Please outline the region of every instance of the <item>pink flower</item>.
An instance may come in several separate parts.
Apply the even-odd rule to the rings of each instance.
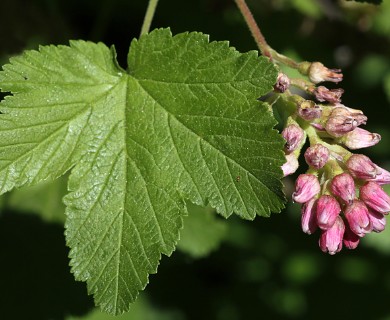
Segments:
[[[340,142],[344,144],[347,147],[352,150],[369,147],[375,145],[381,140],[381,136],[380,135],[376,133],[372,133],[366,130],[357,127],[354,130],[347,133],[341,138]]]
[[[303,119],[307,121],[310,121],[321,117],[322,113],[322,108],[318,105],[317,105],[312,101],[306,100],[299,104],[298,109],[298,115]]]
[[[316,84],[321,82],[328,81],[336,83],[342,81],[343,77],[343,76],[340,69],[329,69],[319,62],[313,62],[310,66],[308,73],[308,75],[311,81]]]
[[[317,201],[317,206],[316,210],[317,214],[317,224],[321,229],[326,230],[332,227],[335,222],[341,211],[340,206],[338,202],[333,196],[327,195],[322,195]]]
[[[319,241],[319,246],[323,252],[327,252],[332,255],[338,252],[342,249],[343,239],[345,228],[344,222],[340,216],[337,216],[335,222],[331,228],[327,230],[322,231]]]
[[[315,207],[316,199],[312,198],[312,199],[305,203],[302,207],[301,211],[302,215],[301,216],[301,224],[303,232],[309,234],[309,235],[313,233],[317,230],[316,213]]]
[[[358,200],[354,200],[353,203],[346,206],[344,213],[347,220],[350,228],[354,233],[360,237],[362,237],[366,234],[372,232],[372,224],[370,219],[368,215],[368,210],[366,206],[363,201]]]
[[[381,187],[380,185],[375,182],[368,182],[360,188],[360,199],[363,200],[366,205],[375,211],[383,214],[387,214],[390,210],[390,198],[387,194]]]
[[[341,101],[341,97],[344,92],[344,90],[340,88],[338,89],[333,89],[329,90],[329,89],[323,86],[319,86],[312,90],[312,92],[318,101],[322,102],[327,101],[331,103],[338,103]]]
[[[375,178],[372,178],[366,180],[377,182],[375,183],[377,183],[381,185],[388,184],[390,184],[390,172],[374,164],[377,170],[377,174]]]
[[[340,198],[347,204],[352,203],[352,202],[355,197],[355,186],[353,177],[350,174],[346,173],[341,173],[343,174],[336,175],[332,180],[330,186],[331,190],[333,194],[334,195]]]
[[[276,84],[274,86],[275,91],[282,93],[286,91],[289,87],[291,82],[287,75],[283,73],[279,73],[278,76]]]
[[[304,136],[304,132],[302,128],[297,125],[293,124],[289,124],[282,132],[282,137],[286,140],[285,149],[287,153],[289,153],[297,149],[303,142]]]
[[[324,146],[321,144],[316,144],[306,149],[304,156],[306,161],[308,165],[317,169],[321,168],[325,165],[329,158],[330,153],[329,149]]]
[[[322,124],[313,122],[312,124],[311,122],[311,126],[317,130],[317,131],[321,131],[325,132],[326,131]]]
[[[385,216],[381,213],[375,211],[368,208],[368,215],[371,221],[374,233],[375,232],[382,232],[385,228],[386,224],[386,220]]]
[[[371,179],[376,178],[376,177],[379,172],[376,166],[367,156],[360,154],[354,154],[347,160],[346,164],[349,171],[353,177],[366,180],[367,179]]]
[[[325,128],[328,134],[334,137],[340,137],[349,132],[353,130],[357,127],[362,124],[366,124],[367,118],[363,113],[359,112],[351,112],[348,108],[342,107],[336,107],[331,113],[326,121]]]
[[[304,203],[308,201],[318,194],[320,191],[320,185],[318,179],[315,175],[311,174],[302,174],[298,176],[298,177],[295,184],[295,191],[292,195],[293,202],[294,201],[300,203]]]
[[[293,153],[286,155],[286,163],[282,165],[281,169],[282,169],[284,176],[285,177],[292,174],[298,169],[299,165],[297,158]]]
[[[349,223],[345,223],[345,231],[343,241],[344,246],[349,249],[355,249],[358,245],[360,241],[360,237],[353,232],[350,228],[348,224]]]

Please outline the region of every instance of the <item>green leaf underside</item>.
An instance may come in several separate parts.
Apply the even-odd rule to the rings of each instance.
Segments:
[[[64,199],[67,208],[66,236],[70,251],[72,270],[78,280],[87,281],[89,292],[94,294],[95,302],[109,313],[118,314],[125,311],[148,282],[148,274],[155,273],[162,253],[168,255],[174,250],[186,211],[184,199],[200,205],[209,204],[226,218],[234,212],[246,219],[253,219],[256,214],[266,216],[283,208],[280,167],[284,161],[282,140],[273,128],[275,121],[265,105],[255,99],[270,91],[276,79],[276,69],[264,58],[258,58],[256,52],[240,54],[223,42],[208,42],[207,36],[199,33],[186,33],[172,36],[168,29],[160,29],[133,41],[129,51],[127,72],[116,67],[115,52],[104,45],[81,41],[72,41],[69,46],[46,46],[37,51],[27,51],[21,56],[12,59],[0,74],[1,90],[13,92],[0,104],[0,178],[1,194],[16,187],[54,179],[71,169],[68,185],[69,193]]]

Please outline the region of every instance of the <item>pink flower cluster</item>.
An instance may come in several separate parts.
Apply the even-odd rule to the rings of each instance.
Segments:
[[[322,189],[317,176],[311,173],[299,175],[296,181],[295,190],[292,197],[295,202],[302,203],[301,216],[302,230],[309,235],[313,233],[318,229],[322,230],[319,243],[321,250],[333,254],[340,251],[343,245],[349,249],[353,249],[357,247],[361,237],[370,232],[380,232],[384,230],[386,223],[385,217],[390,211],[390,197],[381,189],[381,184],[390,183],[390,172],[376,166],[378,174],[370,179],[365,178],[372,172],[367,171],[356,170],[354,161],[347,161],[348,170],[333,177],[326,186]],[[351,156],[359,160],[367,157],[358,154]]]
[[[286,163],[281,167],[285,176],[292,174],[296,171],[299,165],[298,158],[307,136],[311,145],[304,151],[304,158],[309,167],[307,173],[299,175],[295,184],[295,190],[292,196],[294,202],[302,203],[301,214],[301,225],[304,232],[310,235],[319,229],[321,233],[319,243],[321,250],[333,255],[341,250],[343,246],[349,249],[354,249],[358,246],[360,239],[370,232],[380,232],[384,230],[386,223],[385,217],[390,211],[390,198],[380,185],[390,184],[390,172],[373,163],[368,157],[362,154],[354,154],[350,151],[375,145],[381,140],[380,134],[372,133],[359,127],[367,123],[367,118],[362,111],[349,108],[341,104],[342,89],[334,89],[330,90],[323,86],[314,86],[318,83],[325,81],[331,81],[337,83],[343,79],[339,69],[328,69],[318,62],[314,62],[307,69],[307,74],[311,82],[315,84],[306,90],[313,95],[317,101],[327,103],[319,105],[313,101],[294,96],[297,107],[296,111],[290,115],[282,132],[283,137],[286,141],[285,147]],[[289,84],[284,75],[279,77],[280,84],[274,88],[283,88],[278,92],[285,92]]]

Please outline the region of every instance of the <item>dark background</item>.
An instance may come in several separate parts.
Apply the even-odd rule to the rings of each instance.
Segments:
[[[303,234],[300,229],[299,206],[290,203],[285,211],[268,219],[258,217],[253,223],[235,218],[227,220],[228,232],[219,249],[204,258],[196,259],[177,250],[170,258],[163,258],[157,275],[152,275],[146,290],[130,313],[120,319],[216,319],[225,320],[248,319],[390,319],[390,233],[370,235],[362,240],[360,246],[354,251],[344,250],[335,256],[324,255],[318,248],[318,234],[310,236]],[[269,44],[276,50],[299,60],[320,61],[330,67],[343,67],[344,80],[341,84],[345,91],[342,102],[350,107],[364,110],[369,119],[366,129],[382,134],[381,144],[363,151],[380,165],[390,170],[389,92],[385,92],[385,80],[390,83],[390,24],[390,8],[387,0],[381,7],[344,1],[327,1],[247,0]],[[47,222],[38,215],[29,215],[27,210],[12,210],[6,206],[0,217],[0,319],[112,319],[94,311],[92,298],[87,295],[84,283],[75,282],[69,269],[62,224],[55,222]],[[116,45],[119,63],[124,67],[130,41],[139,35],[147,1],[136,0],[0,0],[0,62],[5,64],[10,56],[47,44],[67,44],[69,39],[82,39],[102,42]],[[160,0],[152,27],[170,27],[173,33],[188,31],[200,31],[210,35],[211,40],[229,40],[231,45],[242,51],[252,50],[256,47],[233,0]],[[292,186],[293,180],[288,178],[285,185]]]

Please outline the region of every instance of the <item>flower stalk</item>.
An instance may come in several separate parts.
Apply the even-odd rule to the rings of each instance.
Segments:
[[[260,51],[263,55],[268,57],[272,59],[273,58],[270,51],[270,48],[265,39],[252,14],[245,0],[235,0],[237,6],[242,14],[251,33]]]

